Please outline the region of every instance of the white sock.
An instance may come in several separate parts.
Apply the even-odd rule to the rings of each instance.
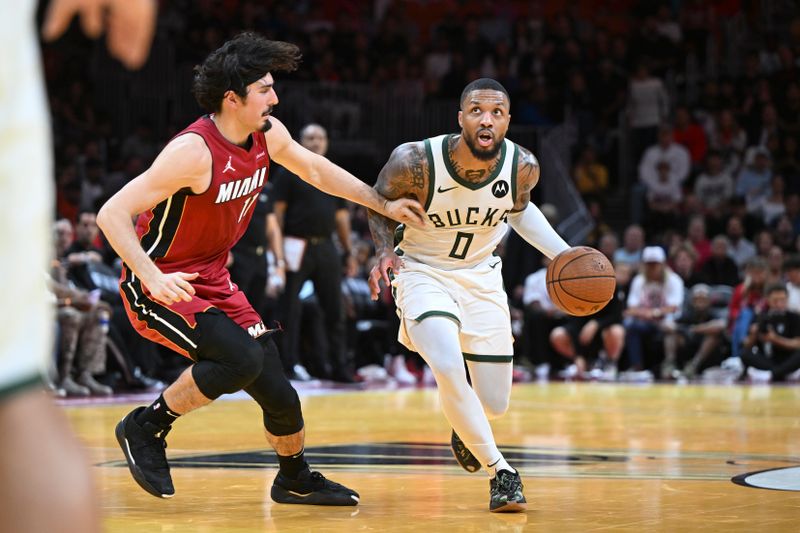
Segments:
[[[484,465],[484,468],[492,479],[495,477],[498,470],[506,470],[512,472],[517,472],[507,462],[501,454],[500,458],[490,464]]]

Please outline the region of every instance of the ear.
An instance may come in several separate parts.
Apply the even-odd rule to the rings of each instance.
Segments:
[[[241,99],[233,90],[229,90],[224,93],[223,98],[223,106],[226,102],[230,106],[235,106],[239,104]]]
[[[459,109],[458,116],[458,121],[459,127],[462,127],[463,129],[463,112],[460,110]]]

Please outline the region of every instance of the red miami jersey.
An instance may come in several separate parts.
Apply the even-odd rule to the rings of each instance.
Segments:
[[[199,273],[198,277],[190,282],[196,291],[189,301],[180,300],[168,305],[151,298],[148,290],[127,266],[123,265],[120,288],[127,314],[138,333],[195,360],[200,340],[196,326],[196,314],[215,308],[223,312],[255,338],[267,332],[260,317],[230,278],[226,265],[229,251],[242,236],[251,220],[255,204],[267,178],[270,162],[264,132],[254,132],[249,150],[225,140],[209,116],[203,116],[178,135],[193,133],[202,137],[212,156],[211,182],[207,190],[197,195],[187,188],[177,192],[137,218],[136,229],[142,247],[163,273]]]
[[[224,138],[209,115],[200,118],[177,135],[193,133],[202,137],[212,154],[212,175],[210,185],[204,193],[196,194],[188,189],[177,192],[137,218],[136,228],[142,247],[162,272],[199,272],[201,280],[227,275],[225,268],[228,252],[244,233],[251,219],[254,208],[268,175],[270,161],[264,133],[254,132],[249,150],[234,144]]]

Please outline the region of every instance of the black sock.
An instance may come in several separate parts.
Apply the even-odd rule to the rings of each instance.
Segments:
[[[138,424],[142,425],[146,422],[150,422],[160,428],[165,429],[169,428],[172,424],[180,415],[170,410],[162,394],[152,404],[136,415],[135,420]]]
[[[297,479],[299,473],[308,467],[308,466],[304,458],[304,450],[301,450],[299,453],[291,456],[283,456],[279,454],[277,455],[279,463],[279,472],[290,479]]]

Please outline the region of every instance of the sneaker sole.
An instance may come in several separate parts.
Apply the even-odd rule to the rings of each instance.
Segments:
[[[494,509],[490,509],[491,512],[498,513],[506,513],[523,512],[527,510],[527,502],[509,502],[504,505],[500,507]]]
[[[116,425],[115,433],[117,440],[125,456],[131,475],[140,487],[150,494],[156,497],[166,499],[173,497],[175,493],[169,494],[163,494],[157,490],[146,480],[140,467],[138,467],[132,457],[127,440],[124,434],[124,424],[125,418]]]
[[[356,506],[359,502],[358,496],[349,494],[332,496],[332,495],[313,492],[303,495],[283,488],[277,485],[273,484],[270,495],[274,502],[284,504],[310,505],[331,506]]]
[[[466,471],[470,473],[474,473],[479,471],[481,467],[480,463],[476,462],[472,464],[462,462],[454,448],[453,449],[452,444],[450,448],[455,459],[459,465]]]

